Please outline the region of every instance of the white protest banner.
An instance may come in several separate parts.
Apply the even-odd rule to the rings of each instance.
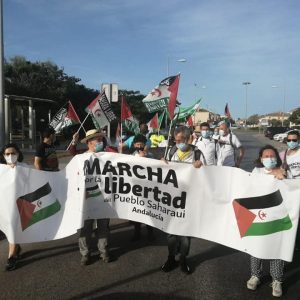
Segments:
[[[292,260],[300,206],[300,189],[298,180],[287,180],[279,181],[268,175],[251,174],[237,168],[209,166],[196,169],[190,164],[171,163],[167,164],[161,161],[127,155],[111,153],[84,153],[74,157],[64,170],[57,172],[45,172],[22,167],[11,168],[4,165],[0,165],[0,194],[5,195],[0,202],[0,229],[7,235],[9,242],[26,243],[62,238],[75,233],[80,228],[85,218],[123,218],[148,224],[169,233],[207,239],[250,254],[258,258]]]

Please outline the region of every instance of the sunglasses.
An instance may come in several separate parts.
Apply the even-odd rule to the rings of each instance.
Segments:
[[[287,139],[287,142],[297,142],[299,140],[297,139]]]

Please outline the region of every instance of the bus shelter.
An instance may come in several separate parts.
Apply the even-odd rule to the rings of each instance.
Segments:
[[[18,142],[22,148],[27,148],[32,149],[36,147],[36,144],[40,142],[40,132],[50,123],[52,110],[57,110],[57,104],[54,100],[22,96],[12,95],[5,95],[4,100],[4,104],[5,122],[4,126],[5,134],[5,143],[12,142]]]

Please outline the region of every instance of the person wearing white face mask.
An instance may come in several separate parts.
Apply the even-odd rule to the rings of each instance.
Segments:
[[[226,122],[222,121],[219,125],[219,133],[220,137],[219,140],[220,148],[217,165],[222,166],[240,167],[240,165],[244,156],[245,151],[241,143],[237,137],[236,135],[235,135],[231,132],[230,131]]]
[[[96,221],[97,228],[96,235],[98,239],[98,243],[97,244],[99,252],[99,258],[103,260],[106,263],[110,262],[111,260],[108,249],[109,225],[109,219],[88,219],[84,221],[84,226],[80,229],[79,234],[79,248],[81,255],[81,265],[85,266],[89,264],[91,260],[90,254],[91,250],[90,246],[93,229],[94,222]],[[105,151],[105,148],[107,144],[105,137],[102,131],[97,129],[93,129],[86,132],[86,137],[80,142],[86,144],[88,149],[84,153],[97,153]],[[72,144],[69,150],[74,156],[76,153],[76,144],[78,143],[79,135],[77,131],[73,136]],[[86,189],[86,197],[88,197],[89,191],[94,190],[95,186],[97,189],[97,187],[92,181],[88,180],[85,187]],[[93,201],[93,197],[89,198],[89,202]],[[88,179],[88,173],[85,177]],[[98,199],[94,196],[95,200]]]
[[[5,164],[12,168],[14,168],[17,166],[23,166],[28,167],[28,165],[24,163],[22,163],[23,159],[23,155],[18,146],[14,143],[9,143],[4,146],[1,152],[1,155],[3,158],[0,162],[1,163]],[[8,258],[7,262],[6,267],[5,266],[6,271],[11,271],[15,269],[20,258],[21,247],[17,244],[13,244],[9,243]]]
[[[272,145],[267,145],[259,150],[259,156],[256,161],[257,168],[256,166],[251,173],[256,174],[263,174],[272,175],[276,178],[281,180],[285,178],[285,171],[280,168],[282,162],[278,152]],[[270,262],[270,274],[272,278],[272,295],[275,297],[281,297],[282,293],[282,284],[284,271],[285,261],[278,259],[271,259]],[[261,282],[263,262],[264,260],[251,256],[250,260],[251,278],[247,282],[247,288],[251,290],[256,290],[257,287]]]
[[[201,136],[197,136],[197,138],[193,140],[193,145],[194,145],[204,154],[201,158],[202,163],[205,165],[217,165],[217,159],[219,154],[220,148],[220,146],[218,142],[212,138],[211,133],[211,131],[208,122],[204,122],[200,124],[200,132],[196,132],[201,134],[199,135]]]

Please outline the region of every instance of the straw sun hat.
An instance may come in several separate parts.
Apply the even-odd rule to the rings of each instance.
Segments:
[[[80,143],[87,143],[87,141],[93,138],[98,137],[102,137],[104,136],[103,132],[99,129],[91,129],[86,132],[86,137],[80,141],[82,142]]]

